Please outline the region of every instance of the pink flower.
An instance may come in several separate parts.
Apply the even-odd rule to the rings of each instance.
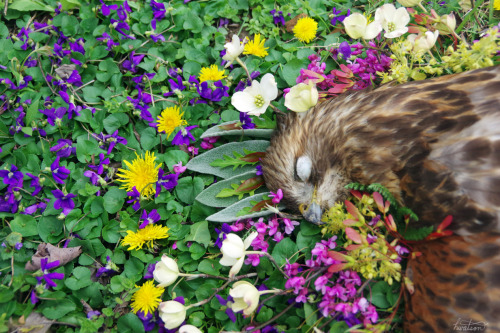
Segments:
[[[327,287],[326,285],[329,281],[328,277],[324,275],[318,277],[314,283],[316,290],[320,291],[324,294],[326,293]]]
[[[290,264],[288,260],[289,259],[286,259],[287,263],[284,268],[285,269],[285,273],[289,276],[294,276],[298,274],[299,272],[300,265],[297,263]]]
[[[256,224],[254,225],[258,233],[263,234],[267,231],[268,226],[263,222],[263,218],[260,218]]]
[[[233,225],[230,226],[231,230],[231,231],[236,232],[242,231],[245,227],[245,225],[244,223],[240,221],[236,221]]]
[[[290,220],[291,219],[285,218],[283,219],[285,226],[285,233],[287,234],[291,234],[296,226],[300,224],[299,222]]]
[[[299,294],[300,291],[305,283],[305,278],[301,276],[299,277],[293,277],[287,280],[286,285],[285,283],[285,288],[294,288],[294,292],[295,294]]]
[[[180,174],[184,172],[187,168],[187,167],[182,165],[182,161],[177,162],[179,163],[173,165],[173,170],[176,174]]]
[[[270,235],[268,236],[272,236],[277,232],[279,225],[279,223],[276,218],[272,218],[274,219],[269,220],[269,229],[270,229],[268,234]]]
[[[258,266],[260,262],[260,255],[256,254],[249,254],[245,260],[245,264],[250,264],[255,267],[256,266]]]
[[[274,234],[273,239],[275,242],[279,243],[284,237],[282,233],[280,232],[278,232]]]
[[[276,193],[272,192],[271,191],[269,197],[273,198],[272,201],[274,204],[278,204],[281,200],[283,197],[283,193],[281,189],[278,189]]]

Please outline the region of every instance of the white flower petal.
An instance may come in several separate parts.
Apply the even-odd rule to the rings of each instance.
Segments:
[[[382,26],[380,22],[375,21],[367,25],[363,38],[368,40],[373,39],[378,36],[378,35],[382,30]]]
[[[231,103],[238,111],[243,112],[247,112],[255,108],[255,97],[247,92],[243,91],[243,92],[235,92],[231,98]]]
[[[245,257],[243,256],[237,260],[232,266],[229,273],[229,278],[233,278],[241,269],[243,265]]]
[[[277,84],[273,75],[269,73],[268,73],[263,76],[260,85],[262,95],[266,101],[271,101],[277,98],[278,92]]]
[[[249,248],[254,239],[258,236],[258,232],[252,232],[249,236],[248,235],[244,241],[244,248],[247,249]]]

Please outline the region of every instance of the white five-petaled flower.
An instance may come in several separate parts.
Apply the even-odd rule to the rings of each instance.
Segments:
[[[368,40],[375,38],[382,30],[381,22],[375,21],[368,24],[367,18],[363,15],[359,13],[353,13],[344,19],[343,23],[345,27],[346,32],[351,38],[356,39],[362,38]]]
[[[186,316],[186,311],[187,309],[182,303],[172,300],[170,301],[163,302],[159,304],[159,315],[165,325],[165,329],[173,329],[181,325],[184,321]]]
[[[245,256],[247,253],[246,249],[250,246],[254,239],[258,236],[258,232],[253,232],[243,241],[239,236],[233,233],[228,233],[222,244],[221,251],[223,256],[220,260],[220,264],[224,266],[232,266],[229,273],[229,277],[234,277],[240,270],[244,262]]]
[[[431,49],[434,45],[439,35],[439,31],[435,30],[437,31],[431,32],[432,31],[427,31],[422,35],[423,34],[415,35],[417,34],[412,34],[408,36],[408,40],[412,43],[413,47],[413,50],[417,52],[420,51],[425,52]]]
[[[263,76],[260,83],[253,79],[252,85],[239,92],[237,92],[232,96],[231,101],[232,105],[239,111],[258,116],[264,113],[272,100],[276,99],[278,92],[277,85],[273,75],[268,73]]]
[[[229,294],[233,299],[233,301],[230,305],[231,309],[235,312],[243,311],[244,316],[249,316],[254,312],[257,307],[259,303],[260,294],[256,287],[250,283],[246,281],[239,281],[234,283],[232,288],[230,289]]]
[[[304,112],[309,110],[309,109],[317,104],[319,97],[317,89],[314,83],[310,80],[309,84],[300,83],[292,87],[288,93],[285,97],[285,101],[284,105],[289,109],[296,112]]]
[[[381,23],[383,28],[385,31],[384,37],[389,38],[394,38],[399,37],[408,31],[408,27],[407,26],[410,21],[410,17],[405,7],[400,7],[397,10],[393,4],[385,4],[377,9],[375,13],[375,20]]]
[[[222,57],[224,61],[225,60],[228,61],[225,66],[226,67],[227,67],[232,64],[232,62],[236,60],[243,51],[244,49],[244,44],[240,42],[239,38],[235,33],[232,37],[232,41],[225,44],[224,47],[226,51],[226,54]]]
[[[201,333],[203,332],[196,327],[192,325],[184,325],[180,327],[178,331],[180,333]]]
[[[175,282],[179,275],[179,271],[177,263],[171,258],[164,254],[159,262],[155,266],[155,268],[153,272],[153,276],[156,281],[159,282],[158,287],[165,287],[170,285]]]

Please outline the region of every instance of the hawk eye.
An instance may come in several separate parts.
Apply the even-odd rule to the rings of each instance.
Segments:
[[[296,174],[300,180],[304,181],[304,182],[308,180],[310,178],[312,170],[312,161],[308,156],[304,155],[299,157],[296,162]]]

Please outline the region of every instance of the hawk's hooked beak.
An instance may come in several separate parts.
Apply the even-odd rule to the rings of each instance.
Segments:
[[[313,194],[313,198],[311,202],[308,206],[306,206],[302,204],[299,206],[299,209],[305,219],[310,222],[319,225],[323,224],[325,223],[320,220],[322,219],[323,211],[321,207],[317,198],[316,192],[316,188],[315,187]]]

